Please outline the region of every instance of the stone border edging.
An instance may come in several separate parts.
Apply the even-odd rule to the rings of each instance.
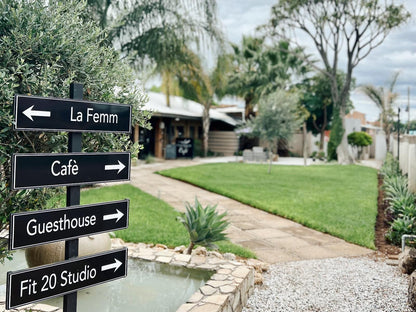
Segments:
[[[176,312],[241,312],[247,302],[248,298],[254,290],[255,278],[257,283],[261,283],[261,277],[256,271],[267,271],[268,265],[253,259],[247,260],[247,264],[234,260],[226,260],[224,256],[217,252],[207,252],[205,248],[198,248],[190,255],[182,253],[185,248],[178,247],[174,249],[169,249],[163,245],[125,243],[120,239],[112,239],[112,249],[122,246],[128,247],[128,251],[129,257],[149,261],[153,261],[167,264],[175,266],[180,266],[192,269],[206,270],[215,272],[208,281],[183,304],[179,308]],[[34,312],[64,312],[60,308],[40,303],[35,303],[24,306],[17,309],[7,310],[15,312],[29,311]],[[4,311],[4,302],[0,302],[0,311]]]
[[[152,248],[145,244],[119,243],[129,248],[129,257],[150,261],[158,262],[176,266],[181,266],[192,269],[206,270],[215,272],[207,282],[183,304],[179,308],[176,312],[241,312],[249,297],[252,293],[254,289],[254,268],[237,261],[225,259],[220,253],[214,252],[206,252],[205,248],[198,249],[193,251],[192,255],[182,254],[183,248],[169,249],[162,245],[157,245]],[[113,239],[113,246],[118,245]]]

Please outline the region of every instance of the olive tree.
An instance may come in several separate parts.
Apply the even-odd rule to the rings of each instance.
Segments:
[[[148,115],[140,109],[147,98],[140,88],[133,85],[134,79],[129,66],[120,60],[120,55],[111,47],[105,44],[105,33],[84,15],[86,7],[84,2],[76,1],[54,2],[6,0],[0,2],[0,87],[0,232],[7,226],[10,213],[22,210],[45,208],[47,201],[55,196],[58,189],[48,189],[16,191],[10,189],[11,173],[11,157],[12,153],[33,152],[66,152],[67,134],[59,132],[42,133],[38,132],[23,132],[13,131],[12,103],[14,94],[22,94],[68,98],[70,83],[74,81],[84,84],[84,99],[107,102],[117,102],[132,105],[133,111],[133,123],[143,126],[147,126]],[[133,148],[129,135],[99,134],[83,134],[83,151],[97,151],[124,150]],[[0,240],[0,261],[7,255],[6,242]]]
[[[279,40],[283,38],[291,42],[295,42],[302,47],[308,39],[320,58],[321,65],[316,63],[312,64],[316,69],[324,74],[329,78],[333,102],[338,110],[342,125],[345,130],[345,119],[347,111],[347,100],[350,92],[353,72],[360,62],[366,58],[374,49],[381,45],[391,31],[405,23],[411,15],[403,5],[399,5],[393,0],[280,0],[272,7],[272,16],[269,24],[272,36]],[[348,151],[348,144],[345,132],[337,149],[339,163],[350,163],[354,160]],[[340,85],[337,76],[339,69],[346,73],[345,79]]]
[[[268,145],[269,155],[269,166],[268,173],[271,173],[272,158],[270,153],[277,148],[277,144],[279,140],[287,140],[292,136],[295,131],[299,129],[303,121],[301,114],[298,108],[299,98],[297,94],[278,89],[278,90],[265,96],[260,98],[258,106],[258,113],[256,117],[249,120],[244,127],[250,129],[251,135],[256,136],[266,141]]]

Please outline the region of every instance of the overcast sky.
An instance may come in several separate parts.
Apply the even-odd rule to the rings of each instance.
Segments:
[[[356,80],[357,85],[364,84],[372,84],[376,86],[386,86],[390,80],[395,71],[400,71],[395,91],[400,94],[397,103],[402,109],[401,119],[407,121],[408,115],[404,111],[407,105],[407,88],[410,87],[410,107],[411,119],[416,119],[416,0],[402,0],[407,9],[411,12],[412,16],[411,21],[406,25],[392,32],[387,38],[382,45],[377,48],[365,59],[358,65],[353,73]],[[240,43],[243,35],[255,35],[255,28],[259,25],[265,24],[269,20],[271,7],[277,0],[218,0],[218,12],[224,30],[229,40],[234,43]],[[376,120],[379,115],[378,109],[363,95],[358,92],[352,92],[352,98],[354,103],[355,109],[366,114],[367,120],[372,121]],[[308,50],[311,54],[316,50]]]

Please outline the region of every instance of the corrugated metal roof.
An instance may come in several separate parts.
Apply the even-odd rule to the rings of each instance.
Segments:
[[[199,103],[189,100],[183,98],[178,96],[170,96],[170,106],[168,107],[166,102],[166,98],[165,94],[153,92],[147,92],[149,97],[149,101],[144,105],[144,109],[151,111],[157,116],[175,117],[182,118],[194,119],[198,119],[202,118],[203,112],[203,105]],[[210,118],[215,120],[219,120],[236,127],[237,123],[233,118],[221,112],[211,109],[210,110]]]

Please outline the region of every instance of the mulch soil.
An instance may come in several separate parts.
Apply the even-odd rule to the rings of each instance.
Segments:
[[[390,225],[391,219],[389,215],[386,211],[387,203],[384,199],[384,193],[382,187],[383,180],[379,174],[378,179],[378,212],[375,229],[375,244],[378,251],[388,257],[390,256],[398,255],[402,250],[397,246],[393,245],[387,240],[385,236],[389,229]]]

